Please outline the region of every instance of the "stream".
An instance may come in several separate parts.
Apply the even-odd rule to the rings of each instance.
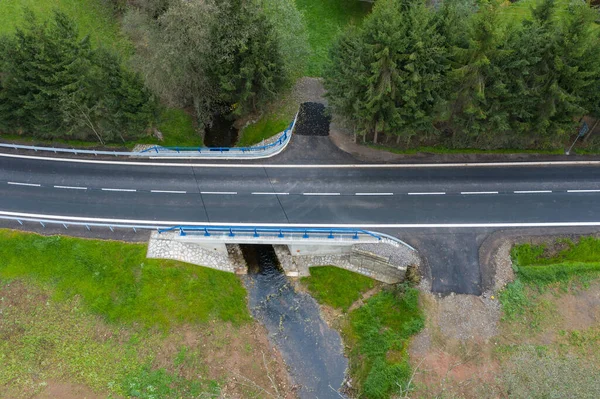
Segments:
[[[337,391],[343,383],[348,360],[343,356],[343,347],[339,333],[329,327],[321,317],[318,304],[309,294],[294,291],[294,287],[280,269],[277,258],[271,245],[243,245],[242,249],[248,268],[248,274],[244,280],[249,294],[249,303],[253,316],[266,327],[271,343],[279,349],[288,367],[294,383],[299,386],[298,396],[303,399],[345,398]]]
[[[234,125],[234,121],[227,117],[227,115],[219,114],[215,114],[213,117],[212,124],[205,129],[204,144],[208,147],[234,147],[238,138],[238,132]]]

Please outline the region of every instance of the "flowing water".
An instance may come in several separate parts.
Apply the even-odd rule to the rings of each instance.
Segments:
[[[249,294],[249,303],[254,317],[265,325],[272,343],[278,348],[290,370],[290,374],[295,384],[299,386],[299,398],[306,399],[344,398],[338,391],[342,384],[347,366],[347,360],[344,356],[340,335],[326,324],[320,316],[319,306],[309,294],[297,292],[280,269],[274,250],[271,246],[241,246],[248,266],[248,275],[245,281]]]

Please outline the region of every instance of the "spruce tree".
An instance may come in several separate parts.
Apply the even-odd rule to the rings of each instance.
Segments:
[[[504,38],[501,34],[497,3],[481,3],[478,13],[473,16],[468,33],[468,41],[466,47],[455,47],[453,56],[455,67],[451,74],[454,92],[450,118],[450,122],[453,129],[453,145],[460,147],[469,146],[478,141],[483,142],[489,141],[490,137],[495,134],[501,134],[507,127],[506,115],[500,112],[499,100],[505,91],[505,77],[501,66],[501,59],[506,55],[502,45]]]
[[[61,12],[55,12],[50,22],[38,22],[31,11],[26,11],[24,27],[18,29],[13,37],[4,37],[0,43],[1,88],[0,93],[0,126],[3,131],[12,131],[47,138],[74,136],[83,140],[90,136],[102,143],[119,138],[140,136],[153,121],[155,105],[139,77],[124,69],[120,60],[105,50],[92,50],[88,36],[81,39],[74,21]]]
[[[443,100],[439,93],[444,91],[446,71],[448,67],[447,54],[443,39],[436,29],[437,22],[432,13],[422,1],[383,0],[378,3],[359,31],[347,31],[338,41],[331,53],[331,61],[325,75],[325,81],[331,103],[338,113],[353,121],[360,131],[373,134],[373,141],[377,143],[379,133],[397,136],[399,141],[403,136],[407,141],[419,132],[432,131],[436,112]]]
[[[209,55],[212,62],[208,65],[211,73],[220,86],[222,101],[234,107],[234,114],[241,114],[251,111],[256,111],[258,106],[274,98],[277,92],[285,82],[285,77],[283,72],[284,64],[279,47],[275,29],[259,6],[256,1],[246,0],[217,0],[215,13],[211,28],[210,35],[212,41]]]
[[[62,134],[63,125],[61,120],[60,97],[64,92],[74,92],[85,73],[90,47],[88,38],[79,39],[76,27],[71,19],[61,12],[55,12],[51,23],[39,23],[31,11],[25,10],[25,27],[17,29],[14,38],[7,40],[11,44],[5,50],[3,67],[5,76],[0,94],[0,112],[4,121],[3,125],[11,130],[15,128],[44,137],[54,137]]]

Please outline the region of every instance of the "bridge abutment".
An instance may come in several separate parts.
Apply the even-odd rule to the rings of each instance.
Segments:
[[[390,240],[374,243],[356,243],[348,242],[327,244],[326,242],[313,244],[286,243],[280,242],[274,243],[267,240],[260,240],[252,244],[272,244],[285,274],[291,277],[310,276],[309,268],[320,266],[335,266],[390,284],[403,282],[408,265],[419,266],[420,260],[415,251]],[[232,238],[229,243],[212,240],[206,240],[201,236],[182,236],[174,232],[161,233],[153,231],[148,247],[147,258],[171,259],[228,272],[242,274],[247,273],[247,267],[240,248]]]

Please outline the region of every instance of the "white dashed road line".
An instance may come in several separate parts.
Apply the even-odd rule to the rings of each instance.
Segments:
[[[355,193],[356,196],[393,196],[393,193]]]
[[[87,190],[87,187],[69,186],[54,185],[54,188],[63,189],[81,190]]]
[[[12,185],[24,186],[39,187],[42,185],[40,184],[25,183],[17,182],[7,182],[7,184]]]
[[[443,192],[409,192],[408,195],[444,195],[447,193]]]
[[[201,192],[201,194],[214,195],[237,195],[237,192]]]
[[[185,194],[188,192],[184,191],[180,191],[162,190],[151,190],[152,193],[164,193],[181,194]]]
[[[568,193],[596,193],[600,192],[600,190],[596,189],[582,189],[580,190],[567,190]]]
[[[339,196],[342,194],[338,193],[303,193],[304,196]]]
[[[127,189],[109,188],[103,188],[100,190],[104,191],[108,191],[123,192],[135,192],[138,190],[132,189]]]
[[[522,191],[514,191],[515,194],[528,194],[545,193],[552,193],[552,191],[550,190],[526,190]]]
[[[482,194],[486,195],[491,194],[498,194],[498,191],[487,191],[483,192],[483,191],[481,192],[461,192],[462,195],[473,195]]]
[[[289,193],[281,192],[253,192],[250,194],[255,195],[289,195]]]

